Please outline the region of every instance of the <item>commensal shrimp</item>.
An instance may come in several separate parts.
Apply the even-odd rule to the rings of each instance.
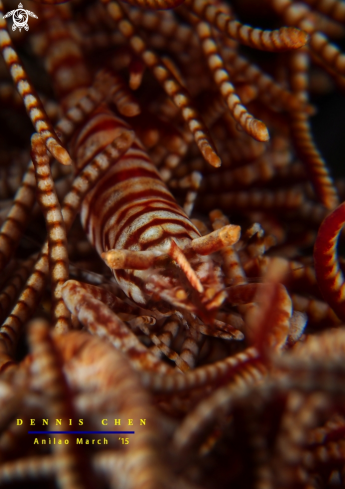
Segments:
[[[239,226],[227,225],[222,228],[202,237],[198,230],[175,200],[165,185],[138,138],[135,138],[129,150],[113,164],[83,201],[81,212],[82,225],[98,252],[113,271],[116,281],[129,298],[143,305],[153,300],[158,307],[162,300],[178,309],[186,310],[210,318],[226,297],[220,268],[208,255],[237,242],[240,234]],[[130,127],[103,104],[89,118],[72,140],[71,154],[76,163],[78,173],[97,154],[101,151],[125,129]]]

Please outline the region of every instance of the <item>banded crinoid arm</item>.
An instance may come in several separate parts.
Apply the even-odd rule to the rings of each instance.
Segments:
[[[63,108],[77,107],[82,98],[81,108],[90,112],[91,108],[87,107],[88,102],[97,104],[105,98],[113,100],[121,114],[130,117],[140,112],[138,104],[119,75],[110,69],[101,69],[96,76],[90,89],[92,78],[79,45],[73,37],[71,31],[71,27],[68,23],[72,14],[67,12],[68,19],[66,21],[66,8],[62,11],[58,8],[45,7],[43,10],[45,22],[44,38],[46,46],[38,49],[38,55],[43,51],[47,70],[53,82],[53,86]]]
[[[73,35],[71,20],[72,15],[68,5],[63,8],[58,6],[54,8],[48,6],[41,9],[44,19],[44,29],[39,42],[33,43],[33,48],[37,55],[44,57],[46,69],[49,74],[59,101],[64,110],[77,106],[78,102],[83,99],[81,106],[85,111],[91,111],[86,105],[88,101],[99,103],[102,99],[114,97],[114,101],[121,113],[128,116],[136,115],[139,111],[138,105],[133,99],[119,76],[109,69],[102,69],[97,73],[91,89],[92,76],[79,43]],[[89,99],[85,101],[85,96]]]
[[[318,382],[322,389],[327,389],[331,392],[344,391],[344,385],[337,385],[337,379],[335,375],[332,382],[327,385],[327,381],[332,375],[331,370],[338,365],[340,374],[344,376],[344,368],[343,359],[345,352],[345,329],[344,325],[338,328],[333,328],[324,331],[316,335],[312,334],[306,335],[304,341],[297,343],[289,353],[276,359],[277,365],[285,369],[291,369],[295,371],[304,369],[307,377],[308,374],[313,385],[311,389],[315,388]],[[325,378],[321,379],[315,372],[320,371],[328,362],[330,369],[328,373],[325,372]],[[296,381],[296,386],[298,385],[298,381]]]
[[[279,487],[283,484],[289,487],[299,487],[309,479],[306,467],[301,464],[306,446],[310,437],[312,430],[329,417],[335,409],[333,404],[333,400],[321,392],[306,394],[300,392],[292,391],[288,395],[284,413],[281,420],[278,434],[276,440],[276,447],[274,452],[275,484]]]
[[[181,318],[175,315],[170,317],[164,325],[160,333],[154,334],[147,333],[154,345],[150,347],[151,351],[160,356],[163,354],[176,364],[176,369],[185,372],[191,371],[200,357],[200,350],[204,343],[204,335],[231,340],[243,340],[243,334],[235,327],[220,321],[215,320],[212,326],[206,325],[192,317],[188,317],[188,329],[186,330]],[[178,382],[184,377],[175,375],[171,373],[176,381],[165,383],[166,376],[152,374],[144,375],[143,382],[150,382],[155,384],[158,392],[163,384],[168,386],[167,388],[171,394],[178,384],[182,391],[185,385],[186,390],[193,388],[195,377],[189,376],[186,384]],[[197,382],[206,383],[213,378],[209,373],[212,369],[212,374],[222,376],[222,365],[219,369],[205,368],[205,371],[199,369],[196,374]],[[179,354],[174,351],[169,347],[178,334],[185,336]],[[232,365],[236,365],[235,361]]]
[[[285,288],[281,284],[275,283],[264,284],[264,287],[258,289],[254,299],[261,306],[249,309],[246,315],[246,322],[248,329],[248,336],[252,344],[256,345],[260,352],[263,356],[270,355],[270,351],[280,349],[286,343],[290,326],[290,322],[292,315],[292,306],[290,297]]]
[[[315,145],[311,132],[310,124],[308,120],[308,116],[305,112],[297,111],[291,113],[291,124],[292,138],[298,154],[306,167],[319,201],[328,209],[334,209],[339,203],[339,199],[332,178],[331,178],[326,164]],[[307,53],[300,52],[292,54],[291,65],[291,83],[293,91],[302,99],[307,100],[308,78],[307,74],[308,66],[308,62]]]
[[[124,110],[127,114],[136,112],[136,106],[126,94],[123,94],[121,80],[106,71],[101,71],[96,77],[94,86],[90,88],[85,96],[72,108],[67,113],[65,117],[58,125],[58,129],[64,132],[65,137],[71,135],[77,125],[81,123],[87,116],[101,101],[105,97],[109,95],[108,88],[111,95]],[[34,201],[35,178],[32,164],[30,164],[21,187],[17,193],[13,206],[2,228],[0,235],[0,256],[2,259],[1,263],[4,265],[18,242],[26,220]],[[69,314],[60,298],[57,298],[57,307],[61,309],[59,315],[60,319],[56,319],[57,323],[60,323],[63,331],[67,325],[63,326],[64,316],[68,317]],[[67,269],[57,264],[56,269],[62,272],[61,282],[64,282],[68,274]],[[126,137],[118,142],[118,150],[121,152],[124,148]],[[119,154],[110,149],[108,156]],[[36,273],[40,273],[41,269],[37,263]],[[117,84],[113,85],[114,77],[117,81]],[[116,142],[114,148],[116,148]]]
[[[218,388],[209,396],[202,400],[187,414],[182,422],[175,431],[173,439],[173,448],[187,456],[196,446],[200,445],[200,441],[205,437],[205,433],[209,432],[211,427],[215,425],[218,420],[222,420],[225,424],[228,415],[233,412],[234,408],[243,404],[249,401],[254,393],[260,392],[260,387],[255,386],[262,383],[263,397],[267,395],[266,390],[269,390],[269,382],[263,383],[262,381],[266,374],[266,370],[262,370],[258,365],[247,364],[244,368],[237,373],[232,379],[231,383],[224,387]],[[257,398],[253,406],[257,406]]]
[[[56,129],[61,132],[64,138],[69,141],[76,130],[99,105],[106,99],[114,102],[119,112],[128,117],[132,117],[140,113],[140,108],[130,91],[126,87],[122,78],[110,69],[102,69],[96,74],[93,85],[87,91],[85,95],[72,107],[65,114],[56,125]]]
[[[121,76],[111,70],[110,74],[111,86],[110,92],[107,98],[108,100],[111,99],[115,104],[120,114],[121,114],[127,117],[133,117],[138,115],[141,111],[139,104],[135,98],[130,90],[129,90]]]
[[[126,0],[126,2],[135,7],[144,8],[155,10],[159,10],[170,9],[174,8],[178,6],[185,1],[183,0]]]
[[[132,366],[137,370],[155,370],[162,373],[169,373],[170,367],[165,364],[150,352],[131,331],[129,327],[103,302],[104,298],[104,293],[101,289],[83,284],[73,280],[69,280],[63,287],[63,296],[65,303],[70,311],[90,333],[95,334],[101,338],[105,338],[119,350],[125,352],[130,361]]]
[[[198,172],[192,172],[192,173],[181,179],[169,181],[169,187],[171,188],[188,189],[183,208],[189,218],[193,211],[194,206],[197,195],[202,179],[202,175]],[[166,171],[162,176],[162,180],[166,182],[164,176],[167,176]],[[167,170],[163,167],[160,173],[162,174],[162,170]]]
[[[345,283],[344,276],[340,268],[336,248],[338,239],[342,228],[345,222],[345,203],[343,203],[328,216],[323,221],[319,229],[314,249],[314,261],[316,274],[318,285],[323,296],[327,303],[331,306],[338,317],[343,321],[345,320]]]
[[[315,0],[304,0],[304,2],[313,7],[319,12],[324,14],[338,22],[345,22],[345,4],[343,1],[335,0],[321,0],[323,1]]]
[[[106,70],[102,70],[96,75],[94,83],[88,90],[84,97],[78,101],[74,107],[70,108],[61,120],[57,124],[56,129],[63,134],[64,139],[69,140],[78,125],[109,95],[113,99],[121,113],[125,112],[126,115],[135,114],[140,110],[136,102],[128,95],[123,86],[122,80],[114,74]],[[4,268],[15,251],[27,223],[29,219],[30,213],[35,201],[35,190],[36,186],[34,165],[30,162],[21,184],[16,194],[12,207],[3,224],[0,231],[0,271]]]
[[[45,321],[37,320],[30,325],[28,338],[33,358],[31,369],[35,374],[31,382],[34,388],[43,394],[43,402],[50,422],[48,426],[51,429],[54,425],[54,430],[58,431],[62,431],[68,427],[68,420],[74,418],[75,414],[73,406],[73,398],[65,376],[62,369],[63,364],[60,352],[57,349],[51,336],[49,325]],[[58,484],[67,488],[83,489],[90,487],[81,454],[76,451],[73,441],[70,436],[69,443],[53,444],[52,449],[54,455],[58,455],[63,454],[68,455],[68,464],[64,465],[57,471],[56,476]],[[52,421],[57,418],[62,418],[64,425],[56,426]]]
[[[189,328],[185,330],[184,336],[181,347],[180,358],[184,361],[188,371],[195,368],[201,349],[204,343],[204,339],[201,333],[201,328],[196,319],[189,317],[186,313],[185,318],[188,319],[188,324]]]
[[[2,463],[0,470],[0,483],[6,484],[27,483],[31,481],[39,481],[43,479],[57,478],[58,471],[65,471],[69,465],[69,454],[44,455],[42,454],[38,456],[29,456],[15,460]],[[140,470],[137,470],[135,474],[131,471],[130,463],[125,460],[131,456],[120,453],[118,450],[110,450],[99,451],[91,456],[91,466],[98,484],[104,481],[113,485],[109,487],[118,487],[122,482],[125,477],[127,485],[129,477],[133,480],[129,488],[137,489],[140,481]],[[150,462],[150,467],[145,469],[141,463],[140,468],[144,473],[151,472],[152,477],[160,479],[159,484],[164,484],[162,475],[158,476],[164,470],[158,471]],[[185,486],[179,484],[179,487],[186,489],[200,489],[200,486],[192,486],[189,484]],[[168,477],[166,473],[168,468],[164,467],[166,480]],[[167,483],[167,489],[171,489],[171,485]],[[159,489],[166,486],[159,485],[156,489]]]
[[[276,190],[266,189],[254,189],[250,192],[240,191],[213,193],[206,193],[198,198],[196,204],[196,208],[207,211],[218,207],[225,211],[235,211],[239,210],[243,212],[249,210],[257,210],[277,212],[278,208],[280,212],[290,212],[299,209],[303,203],[305,198],[301,189],[295,188]]]
[[[169,187],[174,186],[172,176],[186,154],[190,144],[190,140],[186,142],[186,134],[176,129],[173,125],[168,123],[160,118],[153,118],[151,114],[143,112],[140,117],[131,120],[131,126],[134,122],[134,129],[138,137],[147,149],[151,160],[158,169],[160,176],[164,182],[169,182]],[[184,179],[175,180],[176,188],[189,189],[189,194],[186,195],[184,209],[188,215],[192,210],[196,194],[200,184],[201,175],[194,171]],[[152,125],[148,124],[151,120]]]
[[[33,87],[29,81],[28,77],[17,55],[12,42],[9,36],[6,23],[4,19],[4,10],[2,2],[0,0],[0,46],[4,59],[19,93],[23,99],[26,110],[36,130],[42,137],[47,148],[60,163],[67,165],[71,164],[70,156],[57,137],[46,113]]]
[[[143,316],[127,321],[132,330],[134,325],[137,334],[138,330],[143,333],[149,338],[153,345],[150,347],[150,351],[160,358],[164,355],[168,359],[175,363],[177,371],[183,372],[187,372],[194,366],[196,358],[200,351],[200,347],[204,343],[200,333],[204,333],[201,329],[198,323],[196,328],[192,321],[188,321],[189,328],[186,330],[182,322],[182,317],[178,317],[176,313],[170,317],[165,324],[161,333],[152,333],[150,327],[155,325],[155,319],[147,316]],[[179,354],[169,347],[173,338],[179,332],[185,336],[180,350]]]
[[[48,456],[18,458],[10,463],[1,463],[0,474],[0,483],[15,482],[19,483],[49,477],[60,483],[63,488],[80,487],[80,479],[87,488],[89,483],[94,486],[96,478],[98,483],[106,475],[106,481],[111,488],[125,485],[129,489],[142,489],[146,488],[159,489],[165,488],[165,482],[170,475],[169,469],[161,458],[160,451],[164,435],[160,429],[160,415],[154,408],[147,392],[142,386],[137,374],[131,367],[127,357],[113,347],[108,342],[84,332],[73,332],[55,337],[46,331],[48,337],[43,337],[40,331],[32,331],[37,336],[31,339],[34,344],[32,368],[36,367],[36,372],[31,378],[32,385],[41,392],[41,403],[44,409],[53,408],[45,416],[51,420],[58,418],[71,419],[84,418],[84,426],[94,426],[95,419],[115,416],[120,419],[134,419],[135,436],[131,437],[129,446],[123,447],[115,440],[116,450],[107,450],[101,462],[89,464],[94,458],[94,453],[89,451],[81,452],[83,446],[73,450],[73,441],[61,448],[56,442],[54,453]],[[66,402],[73,403],[71,407],[74,413],[66,418]],[[74,471],[76,485],[68,484],[69,478]],[[140,418],[146,420],[146,424],[138,426]],[[80,461],[84,470],[80,474]],[[58,378],[62,373],[62,366],[64,379]],[[70,392],[66,397],[66,387]],[[66,476],[65,485],[62,479]],[[84,482],[85,475],[88,479]]]
[[[330,396],[325,392],[313,392],[307,384],[304,392],[292,391],[288,394],[285,409],[281,421],[279,431],[276,438],[276,446],[274,453],[275,484],[279,487],[283,484],[289,487],[300,487],[306,484],[306,481],[313,479],[315,472],[313,465],[318,451],[316,446],[316,453],[306,453],[306,449],[310,447],[310,441],[313,440],[315,431],[336,416],[343,416],[344,412],[343,408],[344,396],[338,394]],[[327,445],[320,447],[321,462],[318,466],[318,472],[322,472],[323,464],[327,465],[327,459],[335,457],[331,467],[336,467],[335,462],[339,453],[335,437],[335,442],[329,452]]]
[[[185,0],[126,0],[126,2],[135,7],[144,8],[155,10],[160,10],[171,9],[176,7],[181,4]],[[64,3],[69,0],[33,0],[36,2],[42,4],[48,4],[55,5],[59,4]]]
[[[141,9],[128,9],[128,16],[135,25],[146,30],[149,44],[154,48],[165,47],[169,48],[167,51],[182,53],[186,51],[194,51],[198,49],[198,40],[195,32],[186,25],[179,23],[177,17],[170,11],[158,13],[149,11],[145,11]]]
[[[33,267],[37,259],[37,255],[36,254],[23,262],[19,263],[19,265],[14,271],[11,275],[10,279],[6,283],[0,294],[0,323],[2,323],[5,319],[12,308],[15,302],[16,297],[18,296],[20,291],[24,285],[27,279],[30,275]]]
[[[244,163],[254,160],[264,154],[267,149],[265,144],[255,140],[246,134],[241,138],[240,133],[238,132],[231,136],[233,136],[231,140],[222,142],[224,143],[222,166],[225,169],[235,170],[235,169]],[[216,176],[220,170],[208,172],[208,169],[201,158],[195,158],[194,160],[186,162],[180,165],[176,172],[179,177],[189,173],[191,169],[205,172],[204,180],[209,179],[212,183],[212,178],[216,178]],[[242,170],[238,168],[240,172],[245,173],[246,164]],[[223,112],[223,118],[227,114]],[[233,118],[229,115],[229,116],[234,123]],[[219,120],[218,125],[219,128],[219,123],[223,123]],[[207,117],[210,113],[208,110]],[[210,172],[213,176],[209,176]]]
[[[50,168],[50,159],[48,155],[42,139],[40,135],[34,134],[31,139],[32,149],[32,159],[35,169],[38,200],[45,218],[48,235],[49,263],[49,268],[51,280],[52,300],[52,315],[54,327],[60,333],[70,330],[69,313],[62,299],[61,292],[61,287],[69,277],[66,231],[62,214],[58,198],[56,194],[54,182],[51,175]]]
[[[303,297],[302,295],[292,293],[291,298],[293,305],[294,310],[302,312],[307,314],[308,318],[308,324],[316,325],[323,324],[327,325],[329,327],[334,326],[338,326],[343,323],[337,316],[333,310],[330,305],[323,301],[312,298]]]
[[[40,10],[40,16],[43,20],[41,33],[33,37],[32,47],[36,55],[42,57],[46,70],[49,74],[53,87],[55,93],[61,107],[65,110],[75,105],[78,100],[85,95],[85,93],[92,81],[91,74],[86,66],[83,58],[83,54],[80,47],[73,37],[71,28],[71,16],[70,5],[63,6],[43,6]]]
[[[79,331],[70,333],[56,338],[56,345],[61,353],[65,367],[66,376],[74,392],[88,395],[90,406],[97,404],[97,397],[108,396],[112,402],[100,404],[99,409],[85,410],[81,417],[91,418],[93,423],[95,414],[104,417],[105,412],[110,419],[117,412],[116,417],[122,419],[133,419],[135,424],[135,435],[131,438],[128,446],[122,451],[116,442],[116,450],[123,458],[123,464],[119,474],[116,466],[111,468],[111,472],[117,487],[127,487],[131,489],[165,489],[165,484],[170,475],[170,471],[162,459],[161,454],[161,444],[165,442],[165,435],[161,429],[160,414],[154,407],[146,389],[142,387],[139,376],[132,367],[127,355],[123,354],[103,339]],[[85,401],[76,404],[81,410],[85,409],[86,397],[84,396]],[[139,419],[146,419],[146,425],[139,425]]]
[[[227,282],[236,285],[247,282],[247,278],[243,269],[237,252],[233,246],[229,246],[222,249],[220,253],[221,253],[223,260],[223,266],[225,277]],[[223,213],[219,210],[214,210],[209,214],[213,229],[215,230],[219,229],[225,225],[229,224],[229,221]]]
[[[179,316],[172,315],[165,323],[163,327],[160,332],[156,335],[152,335],[154,338],[150,338],[153,344],[150,349],[156,356],[161,357],[163,354],[169,358],[170,353],[174,353],[170,348],[171,344],[177,336],[180,330],[181,326],[181,322]],[[175,361],[180,357],[176,354],[171,360],[175,362],[178,369],[179,367],[183,372],[184,365],[184,361],[181,368]],[[188,367],[186,370],[190,369]]]
[[[272,0],[272,4],[276,11],[284,17],[285,21],[289,24],[293,24],[304,29],[310,36],[308,47],[311,53],[315,58],[319,62],[334,76],[345,75],[345,55],[338,47],[331,43],[323,33],[317,30],[317,26],[315,19],[317,18],[307,5],[296,4],[288,0]],[[336,3],[341,4],[341,2]]]
[[[179,82],[174,75],[154,52],[148,49],[144,40],[136,31],[135,27],[120,4],[114,1],[108,0],[102,0],[112,18],[117,24],[120,31],[129,43],[131,48],[134,52],[152,72],[159,83],[180,110],[183,118],[187,123],[197,145],[203,156],[212,166],[217,167],[221,166],[221,161],[217,153],[213,142],[204,123],[196,109],[194,108],[190,97],[187,91]]]
[[[343,438],[344,424],[344,418],[341,416],[336,414],[321,428],[314,429],[309,436],[309,441],[303,462],[306,469],[310,471],[320,470],[321,466],[327,467],[331,465],[341,470],[345,459],[345,446]]]
[[[206,175],[201,183],[200,195],[206,191],[227,192],[243,189],[249,191],[251,187],[261,185],[267,183],[276,176],[280,176],[279,173],[281,167],[281,163],[278,155],[268,149],[263,156],[258,158],[252,162],[234,169],[222,169],[210,175]]]
[[[7,151],[3,148],[0,152],[0,156],[2,163],[2,176],[0,190],[0,199],[6,201],[1,203],[2,214],[4,212],[4,208],[7,207],[6,200],[9,204],[9,199],[13,197],[19,186],[25,172],[27,162],[29,153],[27,150],[22,150],[14,149]],[[22,109],[22,102],[20,99],[20,106]],[[15,90],[15,89],[11,83],[11,87]],[[12,110],[13,106],[11,106]]]
[[[254,83],[257,91],[257,97],[272,108],[277,108],[285,110],[289,112],[301,109],[311,112],[313,108],[306,105],[305,101],[300,100],[296,95],[279,84],[269,75],[263,72],[261,68],[251,61],[247,60],[244,56],[239,55],[238,50],[229,48],[226,46],[221,46],[221,53],[226,67],[234,81],[242,77],[249,83]]]
[[[343,361],[345,349],[345,328],[343,326],[325,331],[317,335],[306,335],[304,341],[296,343],[290,351],[274,358],[274,364],[281,374],[281,381],[284,389],[295,389],[309,393],[317,391],[332,396],[337,406],[337,412],[344,413],[343,405],[344,391],[344,378],[345,374]]]
[[[261,362],[259,353],[254,347],[249,347],[243,351],[223,360],[199,367],[184,373],[184,375],[173,373],[169,375],[162,375],[157,373],[147,372],[141,372],[140,377],[143,385],[155,393],[164,394],[174,394],[181,393],[209,385],[214,385],[227,379],[235,378],[242,370],[245,371],[247,367],[251,365],[256,367],[264,373],[266,369]]]
[[[31,315],[36,307],[43,292],[46,278],[49,272],[48,247],[48,242],[46,242],[42,249],[41,254],[26,285],[10,315],[5,321],[0,329],[0,337],[6,346],[1,353],[0,360],[0,371],[13,364],[13,357],[16,345],[24,325]],[[66,228],[68,230],[75,218],[83,200],[89,191],[108,169],[112,162],[128,149],[132,142],[134,137],[133,133],[127,130],[123,132],[87,165],[74,180],[71,190],[66,196],[63,202],[62,208],[62,212]]]
[[[203,52],[206,57],[210,71],[212,72],[214,80],[231,113],[234,118],[246,132],[259,141],[267,141],[269,138],[268,130],[263,122],[256,119],[250,114],[242,104],[236,92],[234,87],[230,81],[230,76],[226,69],[215,40],[212,35],[211,27],[207,22],[196,22],[196,30],[200,40]]]
[[[287,272],[286,261],[278,258],[273,258],[269,265],[265,275],[263,284],[248,284],[233,286],[227,289],[228,297],[227,301],[231,304],[246,304],[255,303],[252,307],[248,308],[246,312],[245,325],[245,332],[249,342],[257,348],[261,355],[264,361],[270,361],[271,354],[280,350],[286,342],[288,335],[292,313],[292,306],[290,297],[285,287],[280,283]]]
[[[4,484],[21,482],[31,480],[36,480],[53,476],[60,466],[64,465],[68,466],[69,460],[69,455],[61,455],[53,457],[50,455],[35,455],[37,456],[27,457],[3,463],[0,469],[0,483]]]
[[[207,22],[212,26],[224,33],[232,39],[236,40],[243,44],[250,46],[257,49],[272,51],[283,51],[291,49],[298,49],[306,44],[309,35],[299,29],[292,27],[282,27],[281,29],[273,31],[265,31],[260,29],[256,29],[242,24],[223,12],[221,8],[205,0],[186,0],[185,5],[196,15]]]
[[[295,289],[307,291],[310,295],[315,295],[318,293],[318,289],[317,284],[314,266],[311,264],[306,264],[301,261],[293,260],[286,259],[286,265],[288,268],[288,272],[284,280],[284,283],[288,283],[292,290],[297,290]],[[266,257],[268,261],[271,261],[272,257]]]
[[[32,162],[30,162],[21,184],[17,192],[9,213],[1,227],[0,234],[0,272],[6,266],[17,246],[32,208],[35,201],[35,190],[36,186],[34,166]]]

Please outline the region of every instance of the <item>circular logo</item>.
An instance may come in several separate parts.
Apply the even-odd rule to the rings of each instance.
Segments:
[[[14,11],[13,16],[13,29],[14,31],[16,27],[20,29],[24,27],[27,31],[29,27],[27,26],[28,20],[28,15],[26,10],[22,9],[18,9]]]

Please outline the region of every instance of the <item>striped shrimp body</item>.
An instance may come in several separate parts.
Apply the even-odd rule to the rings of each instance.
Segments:
[[[165,185],[137,137],[133,143],[125,155],[115,162],[84,200],[81,212],[82,225],[99,253],[113,271],[116,281],[128,297],[141,304],[146,304],[150,301],[160,302],[165,301],[176,307],[205,316],[221,304],[226,296],[219,266],[207,255],[236,242],[239,237],[240,227],[229,225],[202,238],[198,230],[178,204]],[[104,106],[100,106],[92,115],[76,135],[72,143],[72,152],[79,171],[125,129],[129,129],[128,125]]]

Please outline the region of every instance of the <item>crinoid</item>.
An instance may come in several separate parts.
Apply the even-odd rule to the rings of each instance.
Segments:
[[[0,66],[0,120],[8,122],[0,134],[1,149],[0,312],[0,486],[55,483],[63,489],[93,487],[101,481],[104,487],[138,489],[238,487],[271,488],[313,488],[342,486],[344,474],[344,334],[343,262],[335,251],[344,221],[343,182],[334,182],[312,136],[310,118],[315,112],[313,91],[344,90],[344,56],[331,41],[344,36],[343,2],[333,0],[296,2],[267,0],[259,18],[265,28],[252,27],[240,21],[257,17],[256,2],[213,3],[205,0],[156,0],[134,1],[96,1],[23,5],[40,18],[30,20],[30,31],[11,33],[2,15],[11,9],[0,4],[0,45],[5,63]],[[131,427],[136,434],[118,435],[104,433]],[[31,419],[43,434],[29,434]],[[95,437],[74,433],[100,431]]]

